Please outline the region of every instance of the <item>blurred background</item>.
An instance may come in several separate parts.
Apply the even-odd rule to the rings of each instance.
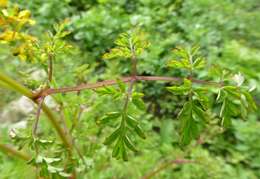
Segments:
[[[114,41],[120,33],[125,32],[137,26],[145,32],[151,45],[142,55],[138,63],[138,71],[139,75],[182,76],[180,72],[167,69],[165,64],[172,58],[171,50],[177,46],[190,46],[196,44],[201,47],[200,54],[206,57],[208,66],[218,64],[244,75],[248,84],[255,86],[254,97],[258,107],[260,103],[260,0],[111,0],[11,0],[24,9],[28,9],[32,12],[32,16],[36,21],[36,25],[27,31],[41,38],[45,32],[52,29],[53,24],[69,18],[68,28],[72,33],[66,38],[75,48],[72,53],[59,55],[55,63],[55,78],[58,86],[70,86],[85,82],[93,82],[97,80],[110,79],[129,74],[129,62],[117,60],[106,61],[102,59],[102,55],[114,46]],[[201,145],[192,144],[184,150],[178,146],[178,123],[176,116],[181,106],[181,98],[174,97],[164,89],[166,83],[149,83],[138,84],[138,89],[144,93],[147,110],[136,112],[148,137],[146,140],[137,140],[137,145],[141,152],[137,155],[132,155],[129,162],[125,162],[111,158],[111,149],[102,144],[106,131],[112,131],[96,123],[101,114],[118,108],[109,98],[93,96],[92,91],[84,91],[79,97],[75,94],[60,95],[56,98],[64,100],[68,118],[72,115],[74,108],[81,107],[83,111],[79,127],[75,132],[88,164],[88,169],[81,178],[141,178],[169,161],[179,158],[186,158],[199,161],[199,164],[190,163],[186,164],[169,166],[156,174],[154,178],[209,179],[255,179],[260,178],[260,115],[259,111],[250,114],[246,120],[234,119],[231,128],[225,130],[215,125],[210,126],[201,136],[202,140]],[[33,105],[24,97],[10,91],[0,89],[0,119],[1,141],[10,142],[10,129],[17,128],[26,128],[35,109]],[[42,68],[42,64],[21,62],[17,57],[13,57],[5,48],[0,48],[0,66],[2,71],[17,79],[22,83],[32,88],[38,87],[46,78],[46,73]],[[28,178],[31,174],[32,169],[21,161],[12,159],[0,153],[0,178]],[[52,131],[48,123],[41,119],[41,129],[47,134]],[[55,106],[51,98],[47,103]],[[206,75],[202,70],[200,76]]]

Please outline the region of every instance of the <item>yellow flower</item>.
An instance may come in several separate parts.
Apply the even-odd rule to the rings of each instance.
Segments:
[[[31,14],[29,10],[23,10],[19,12],[18,17],[22,19],[26,19],[30,18]]]
[[[7,30],[2,33],[0,33],[0,42],[5,43],[17,40],[20,40],[29,42],[33,42],[37,41],[37,38],[33,36],[23,33],[16,32],[16,31]]]
[[[28,60],[32,62],[35,56],[34,54],[34,50],[33,46],[30,42],[27,42],[23,43],[18,46],[12,50],[12,52],[14,56],[18,56],[21,61],[28,61]]]
[[[0,0],[0,7],[6,7],[8,2],[7,0]]]
[[[0,42],[4,42],[4,43],[12,41],[19,39],[19,33],[18,33],[14,31],[10,31],[8,30],[0,34]]]
[[[6,24],[5,20],[3,19],[5,18],[0,17],[0,26],[2,26]]]
[[[29,23],[30,25],[34,25],[35,23],[35,21],[31,19],[30,20],[31,14],[29,10],[22,10],[24,11],[20,11],[18,15],[19,20],[25,23]]]

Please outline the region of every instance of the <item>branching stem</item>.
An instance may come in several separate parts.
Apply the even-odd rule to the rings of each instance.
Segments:
[[[44,103],[44,97],[42,98],[40,98],[36,114],[36,117],[32,133],[34,138],[37,138],[37,130],[40,117],[40,115],[43,103]]]
[[[45,96],[45,97],[54,94],[63,93],[76,92],[88,89],[93,89],[102,88],[102,87],[114,85],[118,83],[117,80],[103,80],[105,81],[99,81],[101,82],[83,84],[76,86],[72,87],[54,88],[45,89],[34,94],[34,98],[36,99]],[[156,81],[175,82],[182,82],[183,80],[183,78],[176,77],[156,76],[129,76],[127,77],[122,77],[120,80],[125,83],[128,83],[132,81]],[[207,85],[212,86],[223,86],[223,83],[221,83],[210,81],[201,80],[189,78],[192,82],[199,84]]]
[[[64,144],[69,151],[72,152],[73,147],[71,142],[69,138],[61,127],[54,113],[43,103],[42,105],[42,109],[45,114],[48,118],[51,123],[54,127]],[[27,97],[37,104],[38,104],[37,99],[44,97],[44,96],[38,98],[38,97],[36,98],[34,93],[30,90],[11,78],[0,72],[0,80],[8,86],[14,91],[15,91]]]

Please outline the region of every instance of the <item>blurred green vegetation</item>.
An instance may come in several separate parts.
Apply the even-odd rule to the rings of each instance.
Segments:
[[[41,37],[47,31],[52,29],[53,24],[68,18],[70,22],[68,29],[73,32],[66,39],[76,47],[72,55],[64,54],[58,56],[55,65],[55,80],[58,86],[69,86],[79,84],[75,70],[85,64],[89,64],[89,68],[81,82],[92,82],[98,80],[115,78],[121,75],[129,74],[128,62],[111,61],[102,59],[102,55],[114,46],[114,40],[121,33],[138,26],[147,34],[151,45],[138,61],[138,74],[146,75],[182,76],[182,71],[169,71],[165,64],[174,57],[169,52],[177,46],[191,46],[197,43],[201,48],[201,54],[206,57],[208,65],[219,65],[229,68],[236,73],[241,72],[252,86],[257,86],[254,95],[258,107],[260,102],[260,4],[259,0],[133,0],[33,0],[29,1],[19,0],[11,0],[24,8],[30,10],[37,24],[30,32]],[[160,178],[206,179],[210,178],[223,179],[255,179],[260,178],[260,124],[259,119],[260,115],[258,111],[250,115],[247,120],[237,119],[233,121],[233,126],[227,130],[211,125],[202,135],[203,144],[197,146],[195,142],[184,149],[178,146],[178,124],[176,117],[181,105],[173,101],[170,93],[166,92],[164,83],[149,83],[137,85],[144,92],[147,111],[135,111],[149,137],[142,141],[135,141],[141,152],[136,155],[132,154],[128,163],[111,158],[111,149],[103,145],[105,134],[113,131],[96,124],[100,115],[118,108],[109,98],[96,96],[90,91],[83,91],[80,96],[75,94],[55,95],[56,101],[64,101],[65,115],[66,122],[71,125],[70,120],[80,104],[85,109],[78,126],[72,135],[77,137],[77,141],[87,162],[87,169],[80,174],[80,178],[140,178],[168,161],[180,158],[186,158],[200,162],[177,165],[171,165],[153,177]],[[37,63],[27,64],[14,57],[1,44],[0,53],[0,66],[2,70],[27,85],[29,76],[21,75],[21,72],[31,75],[35,71],[40,69],[43,65]],[[0,153],[0,178],[33,178],[32,173],[33,169],[23,162],[8,157]],[[0,111],[3,111],[5,105],[19,97],[14,93],[0,88]],[[44,137],[53,132],[45,120],[41,120],[40,130],[44,131]],[[2,141],[10,142],[7,129],[3,128],[1,136]],[[42,81],[36,81],[34,86],[40,85]],[[197,76],[206,76],[203,71]],[[78,171],[84,170],[78,167]],[[182,99],[178,99],[181,104]]]

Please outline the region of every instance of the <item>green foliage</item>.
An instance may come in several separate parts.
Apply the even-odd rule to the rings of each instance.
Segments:
[[[186,79],[184,79],[183,85],[179,86],[177,86],[167,87],[168,90],[174,94],[179,95],[187,95],[191,90],[192,86],[192,82],[190,80]]]
[[[226,127],[230,126],[231,124],[231,120],[232,116],[236,116],[241,115],[241,116],[244,120],[248,114],[249,110],[250,111],[256,110],[256,105],[254,101],[248,91],[244,89],[240,89],[239,87],[241,84],[239,81],[239,85],[238,87],[234,86],[228,86],[222,87],[219,91],[219,93],[217,99],[218,101],[222,102],[221,110],[220,112],[220,116],[222,119],[221,123]]]
[[[119,38],[115,41],[116,47],[112,49],[111,50],[109,53],[104,54],[103,58],[106,59],[114,58],[119,57],[130,58],[132,55],[134,51],[135,55],[136,56],[140,56],[144,50],[146,48],[150,45],[149,44],[145,39],[145,37],[144,33],[143,33],[138,30],[134,30],[133,32],[120,34]]]
[[[181,68],[185,69],[189,71],[196,69],[204,68],[206,63],[204,59],[201,57],[196,57],[197,53],[199,49],[199,47],[198,46],[194,46],[189,50],[188,51],[184,49],[180,48],[178,48],[175,50],[174,51],[178,58],[179,56],[180,60],[173,60],[169,61],[169,62],[168,66],[170,67],[177,68]]]
[[[179,95],[188,95],[189,100],[184,104],[182,109],[178,115],[178,118],[181,122],[180,128],[181,144],[186,145],[190,143],[192,139],[197,138],[202,127],[210,120],[206,110],[209,111],[208,105],[204,102],[210,101],[206,94],[210,92],[207,89],[194,86],[192,80],[184,79],[183,85],[179,86],[174,86],[166,88],[174,94]],[[237,86],[225,86],[222,84],[217,96],[216,101],[222,103],[219,115],[221,119],[221,125],[225,127],[231,127],[231,118],[240,116],[245,119],[249,111],[253,111],[256,110],[256,106],[247,88],[241,86],[244,81],[244,77],[240,74],[234,76],[234,80],[237,84]],[[190,77],[192,77],[194,71],[204,67],[206,61],[201,57],[193,57],[198,55],[197,54],[199,47],[194,47],[190,49],[192,50],[186,51],[183,49],[176,50],[177,56],[181,58],[179,61],[173,60],[168,63],[169,67],[188,70]],[[217,75],[223,76],[220,72],[216,72]],[[204,91],[204,96],[200,93]]]
[[[120,111],[110,112],[106,114],[101,119],[97,121],[98,124],[103,125],[111,125],[116,128],[105,140],[104,143],[106,145],[111,145],[115,143],[113,149],[112,156],[116,158],[123,158],[126,162],[128,159],[127,153],[126,149],[128,148],[134,152],[137,152],[135,145],[131,139],[134,133],[141,138],[146,139],[145,135],[139,124],[140,122],[127,112],[126,107]],[[111,96],[115,100],[120,100],[125,94],[127,95],[125,84],[119,81],[117,90],[112,87],[107,87],[97,90],[98,93],[102,95],[107,95]],[[134,92],[131,99],[132,103],[138,108],[142,110],[145,108],[145,103],[141,100],[142,94]]]
[[[146,106],[142,98],[144,95],[145,94],[141,93],[134,92],[132,95],[132,102],[137,108],[141,110],[145,110],[146,108]]]
[[[37,138],[33,138],[31,118],[24,129],[7,131],[3,124],[0,129],[2,142],[10,143],[10,139],[18,149],[28,153],[33,158],[28,164],[0,153],[0,172],[2,178],[35,178],[35,166],[43,178],[68,178],[75,169],[79,178],[141,178],[169,161],[187,158],[195,162],[179,165],[172,165],[157,173],[153,178],[259,178],[259,120],[259,112],[255,110],[259,99],[259,30],[259,18],[258,2],[254,0],[247,1],[241,0],[234,2],[223,0],[217,2],[213,0],[178,0],[174,1],[164,0],[119,1],[113,0],[86,1],[80,0],[54,0],[14,1],[7,3],[0,0],[0,65],[3,70],[32,90],[36,90],[48,87],[55,88],[93,83],[106,79],[117,79],[117,85],[73,93],[52,95],[51,102],[46,102],[52,107],[62,126],[72,137],[82,156],[77,155],[76,148],[71,157],[64,145],[57,140],[52,127],[45,121],[46,116],[41,115]],[[138,62],[138,75],[149,76],[173,76],[179,79],[177,83],[136,82],[130,95],[127,110],[123,109],[129,88],[125,83],[119,80],[122,75],[130,76],[130,62],[134,51]],[[0,112],[5,111],[9,102],[19,98],[17,94],[10,92],[7,84],[0,80]],[[54,66],[54,75],[51,83],[47,83],[47,78],[50,56]],[[45,73],[41,78],[37,77],[37,72],[43,69]],[[101,60],[102,56],[106,59],[114,58],[130,60]],[[22,4],[20,10],[12,2]],[[112,158],[110,154],[117,159],[123,158],[126,162]],[[69,19],[57,24],[61,19]],[[199,45],[190,47],[190,43]],[[33,27],[34,19],[38,22]]]

